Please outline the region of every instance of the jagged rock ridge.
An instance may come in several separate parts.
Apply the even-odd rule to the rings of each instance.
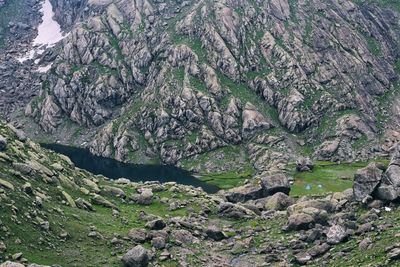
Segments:
[[[84,127],[96,128],[97,134],[90,146],[93,153],[126,161],[137,161],[159,157],[164,162],[175,164],[185,159],[223,147],[242,145],[251,158],[264,158],[262,165],[273,165],[266,154],[258,155],[253,153],[260,139],[274,138],[271,129],[284,137],[280,147],[271,148],[284,162],[288,154],[283,148],[299,152],[299,145],[292,142],[289,132],[297,134],[298,143],[314,148],[316,158],[346,160],[388,153],[388,144],[381,146],[378,138],[386,133],[386,139],[396,139],[397,121],[397,74],[395,66],[399,56],[399,14],[394,11],[371,4],[359,5],[351,1],[331,1],[274,0],[270,1],[187,1],[181,2],[155,1],[88,1],[85,8],[77,9],[81,18],[59,47],[57,59],[47,77],[46,84],[39,97],[28,106],[26,113],[34,117],[45,131],[53,133],[66,117]]]

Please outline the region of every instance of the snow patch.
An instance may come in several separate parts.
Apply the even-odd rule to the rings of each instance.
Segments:
[[[42,21],[38,27],[38,34],[33,41],[33,49],[28,52],[23,56],[17,59],[21,63],[22,63],[29,59],[34,59],[35,55],[39,55],[43,54],[46,48],[52,47],[58,42],[67,36],[62,34],[61,28],[58,22],[53,19],[54,14],[50,0],[44,0],[41,10],[42,16]],[[44,69],[49,66],[40,68]],[[39,63],[35,61],[35,64]]]
[[[38,67],[37,71],[41,73],[45,73],[52,67],[52,63],[48,64],[50,65]]]

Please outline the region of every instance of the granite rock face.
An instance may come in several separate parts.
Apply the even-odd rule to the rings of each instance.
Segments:
[[[254,138],[266,140],[268,131],[274,128],[287,137],[281,142],[290,147],[293,139],[316,148],[313,156],[318,159],[339,160],[371,157],[375,153],[389,153],[385,147],[381,148],[377,135],[396,129],[398,98],[394,85],[398,77],[394,65],[399,55],[399,14],[392,10],[369,4],[358,5],[349,0],[343,1],[270,1],[255,5],[251,2],[203,2],[191,1],[167,3],[163,1],[83,1],[77,2],[53,0],[56,17],[71,33],[52,51],[55,55],[51,71],[41,77],[46,85],[26,109],[26,114],[33,117],[46,132],[59,135],[68,119],[96,134],[90,137],[89,149],[95,154],[133,162],[158,158],[167,163],[178,164],[184,159],[230,146],[239,146],[261,163],[250,160],[257,170],[263,171],[261,166],[273,166],[271,158],[264,154]],[[300,148],[295,144],[291,151],[285,151],[284,147],[273,147],[274,153],[295,157]]]

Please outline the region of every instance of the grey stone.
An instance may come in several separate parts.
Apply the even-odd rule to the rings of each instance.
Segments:
[[[137,245],[137,246],[128,251],[122,258],[123,265],[126,267],[147,267],[149,263],[149,258],[148,253],[146,249],[140,245]]]
[[[290,190],[290,186],[289,181],[286,175],[282,174],[276,174],[274,175],[266,176],[261,179],[261,184],[264,191],[264,196],[267,196],[272,195],[278,192],[283,192],[281,193],[289,194]]]

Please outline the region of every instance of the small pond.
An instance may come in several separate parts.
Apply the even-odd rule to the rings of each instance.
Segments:
[[[108,158],[101,157],[93,155],[86,149],[79,148],[61,145],[59,144],[41,144],[41,146],[61,154],[68,156],[75,165],[80,168],[95,174],[101,174],[111,179],[126,178],[134,182],[157,181],[162,183],[167,182],[176,182],[180,184],[189,185],[196,187],[201,187],[206,193],[216,193],[219,189],[218,187],[201,181],[193,176],[190,172],[171,165],[148,165],[124,163]]]

